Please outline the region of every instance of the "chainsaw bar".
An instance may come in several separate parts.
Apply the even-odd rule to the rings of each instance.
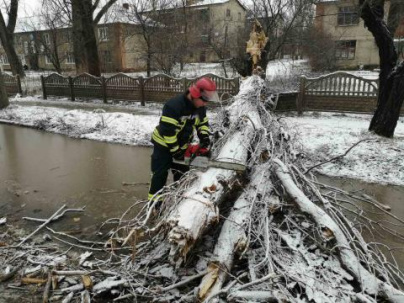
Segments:
[[[175,163],[181,164],[200,169],[206,169],[210,167],[225,169],[230,170],[239,171],[241,172],[246,170],[246,166],[242,164],[238,163],[221,161],[214,160],[210,160],[209,158],[201,156],[197,156],[188,163],[185,161],[174,160]]]

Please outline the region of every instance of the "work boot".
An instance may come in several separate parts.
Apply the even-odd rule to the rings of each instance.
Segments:
[[[155,202],[154,208],[153,206],[152,214],[153,216],[157,216],[160,212],[162,205],[162,197],[161,199],[160,195],[155,195],[149,194],[149,199],[148,206],[149,210]],[[157,203],[156,201],[157,199]]]

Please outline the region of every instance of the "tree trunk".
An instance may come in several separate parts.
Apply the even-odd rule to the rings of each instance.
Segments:
[[[4,80],[1,71],[0,72],[0,109],[6,108],[9,104],[9,101],[5,87]]]
[[[388,29],[383,19],[384,15],[383,2],[378,4],[374,3],[371,7],[365,0],[361,0],[362,9],[361,16],[365,23],[365,25],[374,37],[379,50],[380,64],[379,87],[379,92],[376,110],[370,124],[369,129],[379,135],[387,137],[393,137],[399,114],[403,101],[403,82],[402,78],[404,74],[402,65],[393,71],[397,63],[397,54],[394,45],[393,38]]]
[[[199,287],[199,299],[208,303],[211,299],[208,297],[220,292],[228,276],[232,269],[236,253],[244,251],[249,244],[245,231],[250,218],[251,212],[252,202],[258,196],[262,199],[271,193],[273,187],[270,179],[271,173],[267,170],[267,166],[263,167],[258,167],[253,174],[249,185],[241,196],[237,200],[232,207],[232,211],[223,225],[220,235],[216,243],[213,260],[209,261],[208,272],[203,278]]]
[[[379,105],[383,101],[383,106],[378,106],[374,116],[373,116],[369,130],[373,131],[377,134],[387,137],[393,137],[396,126],[400,115],[400,111],[404,100],[404,61],[397,68],[392,71],[388,77],[385,85],[379,93],[378,101]]]
[[[6,53],[13,75],[20,75],[20,77],[25,77],[25,73],[22,66],[14,47],[14,35],[13,33],[9,31],[8,26],[6,26],[2,13],[0,11],[0,40],[3,47]]]
[[[87,72],[95,76],[101,76],[97,43],[95,33],[95,27],[92,14],[92,0],[73,0],[72,3],[73,28],[74,42],[74,54],[77,73]]]
[[[85,59],[83,55],[84,53],[84,49],[83,44],[84,46],[83,31],[83,26],[81,16],[82,11],[81,6],[82,4],[80,0],[72,0],[72,21],[73,43],[73,48],[76,70],[77,73],[81,73],[85,72]]]
[[[151,73],[151,56],[152,58],[150,48],[149,46],[149,49],[147,53],[146,67],[147,73],[147,77],[150,77]]]

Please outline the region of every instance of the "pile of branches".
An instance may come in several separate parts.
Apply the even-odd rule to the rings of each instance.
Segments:
[[[234,102],[219,113],[213,128],[221,130],[214,137],[213,158],[224,161],[241,163],[248,167],[244,173],[212,168],[204,172],[192,170],[179,182],[166,187],[162,193],[164,202],[159,214],[155,215],[154,208],[157,201],[143,202],[143,209],[134,217],[129,216],[131,208],[120,217],[107,221],[104,227],[110,227],[107,242],[88,242],[49,230],[75,249],[93,251],[94,255],[81,253],[79,262],[37,262],[41,267],[44,300],[53,297],[68,302],[73,299],[83,302],[107,296],[113,301],[176,302],[378,302],[404,302],[404,276],[393,256],[384,254],[391,250],[380,243],[364,241],[363,235],[390,234],[404,240],[404,235],[395,231],[404,221],[390,213],[388,208],[366,195],[353,194],[318,182],[310,169],[304,166],[299,153],[295,148],[296,138],[291,138],[286,128],[270,110],[271,106],[263,81],[255,75],[244,82],[239,95],[235,97]],[[39,257],[39,249],[25,243],[24,245],[3,247],[0,251],[7,264],[11,264],[21,280],[28,275],[19,269]],[[365,202],[371,209],[383,215],[384,221],[373,221],[362,207]],[[96,254],[102,251],[107,252],[102,258]]]

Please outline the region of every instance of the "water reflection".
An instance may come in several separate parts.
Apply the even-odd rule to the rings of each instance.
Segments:
[[[399,218],[399,220],[404,221],[404,187],[396,186],[367,183],[356,180],[341,178],[333,178],[319,175],[318,180],[323,183],[346,190],[356,196],[368,195],[372,197],[382,204],[392,207],[390,213]],[[382,243],[390,247],[393,254],[398,263],[400,268],[404,270],[404,243],[403,239],[384,232],[379,227],[372,230],[363,229],[362,233],[368,242]],[[375,222],[379,222],[395,231],[404,234],[404,224],[396,220],[392,219],[389,215],[377,208],[367,203],[363,202],[358,205],[360,208],[366,210],[367,216]],[[386,247],[378,246],[388,255],[389,253]],[[352,211],[357,212],[357,208],[347,205]],[[348,217],[354,218],[354,214],[348,214]],[[359,224],[355,225],[360,228]]]
[[[151,149],[146,147],[135,147],[85,140],[79,140],[26,128],[6,125],[0,125],[0,214],[11,216],[16,222],[23,216],[47,217],[65,203],[70,207],[79,207],[86,206],[86,213],[73,221],[71,217],[62,220],[73,224],[73,226],[90,225],[121,214],[137,199],[146,199],[148,187],[145,183],[149,182],[150,159]],[[140,183],[140,185],[128,186],[122,186],[124,182],[133,184]]]

